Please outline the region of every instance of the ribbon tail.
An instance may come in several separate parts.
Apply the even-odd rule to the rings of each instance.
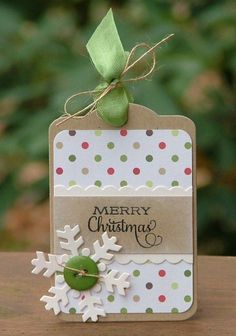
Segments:
[[[127,54],[124,50],[115,24],[113,14],[111,8],[107,14],[97,28],[88,42],[86,47],[91,58],[97,70],[101,75],[106,82],[109,83],[113,80],[119,78],[125,66],[127,58]]]

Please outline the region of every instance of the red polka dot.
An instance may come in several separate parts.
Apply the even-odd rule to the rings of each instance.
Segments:
[[[127,130],[123,129],[120,130],[120,135],[122,136],[126,136],[127,134]]]
[[[83,149],[87,149],[89,147],[89,143],[87,142],[83,142],[82,145],[81,145]]]
[[[160,150],[161,149],[165,149],[166,147],[166,143],[164,142],[160,142],[159,145]]]
[[[166,275],[166,271],[162,269],[159,271],[159,276],[162,277],[164,277]]]
[[[133,172],[135,175],[139,175],[140,173],[140,169],[136,167],[136,168],[133,169]]]
[[[63,173],[63,168],[59,167],[56,169],[56,172],[58,175],[62,175]]]
[[[186,175],[190,175],[192,172],[191,168],[186,168],[184,171],[184,172]]]
[[[115,171],[114,168],[111,167],[107,169],[107,173],[110,175],[113,175]]]
[[[164,295],[160,295],[159,298],[158,298],[160,302],[165,302],[166,301],[166,297]]]

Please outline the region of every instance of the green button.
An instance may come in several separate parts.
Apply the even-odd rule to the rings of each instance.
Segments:
[[[73,289],[80,290],[78,291],[85,290],[92,288],[97,282],[99,277],[99,271],[97,265],[90,257],[84,256],[75,256],[71,258],[70,258],[68,262],[66,264],[64,270],[64,278],[67,284]],[[78,272],[81,271],[81,273]],[[85,275],[88,274],[88,276]]]

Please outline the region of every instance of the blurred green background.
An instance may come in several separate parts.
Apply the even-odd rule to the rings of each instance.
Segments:
[[[92,89],[98,84],[99,78],[90,61],[85,47],[86,43],[96,27],[109,8],[112,7],[122,42],[126,50],[130,50],[136,43],[145,42],[153,44],[170,33],[175,33],[175,38],[157,50],[158,66],[151,81],[143,81],[131,86],[135,101],[163,114],[183,114],[195,121],[197,128],[198,231],[199,254],[211,254],[236,255],[236,90],[235,72],[236,68],[236,1],[185,0],[175,1],[139,1],[123,0],[117,1],[41,0],[29,1],[25,0],[17,1],[6,0],[0,2],[0,113],[1,117],[0,130],[0,250],[16,250],[49,249],[48,161],[48,126],[52,121],[63,113],[63,105],[66,98],[78,91]]]

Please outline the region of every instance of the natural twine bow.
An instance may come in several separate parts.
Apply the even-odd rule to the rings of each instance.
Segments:
[[[97,29],[87,45],[89,52],[95,66],[105,80],[105,81],[94,90],[85,91],[74,94],[67,99],[64,105],[64,109],[65,117],[56,124],[58,126],[71,119],[76,116],[82,118],[92,113],[96,110],[98,115],[107,123],[113,126],[122,126],[127,122],[128,114],[128,106],[131,99],[129,94],[124,86],[124,83],[133,82],[146,79],[154,70],[156,63],[156,58],[154,50],[156,48],[171,38],[174,34],[169,35],[151,47],[145,43],[141,43],[132,48],[131,52],[127,55],[124,51],[118,35],[111,10],[110,10]],[[152,58],[150,66],[147,72],[140,76],[132,78],[124,78],[128,71],[148,55],[151,54]],[[72,114],[68,113],[67,107],[70,101],[75,98],[83,95],[91,95],[94,97],[94,101],[85,107]],[[108,66],[103,60],[112,43],[114,44],[117,43],[115,52],[111,55],[110,60],[108,54]],[[138,48],[145,48],[148,50],[134,61],[130,62]],[[125,60],[125,65],[122,71],[120,71],[122,64],[117,64],[120,69],[114,68],[116,65],[116,52],[117,54],[117,62],[119,62],[120,58],[119,56],[124,56]],[[105,51],[105,55],[102,54],[103,50],[97,50],[98,47],[96,43],[100,39]],[[109,36],[111,38],[110,45],[108,40]],[[113,73],[116,77],[112,78]],[[108,30],[110,34],[106,34]],[[92,41],[96,38],[96,42]]]

